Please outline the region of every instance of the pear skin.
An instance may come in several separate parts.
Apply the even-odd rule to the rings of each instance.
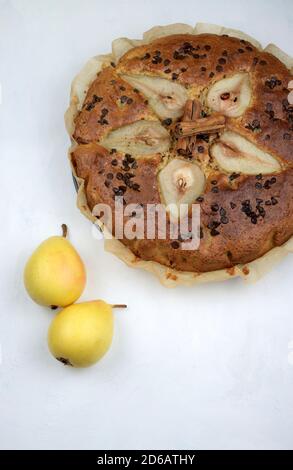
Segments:
[[[58,312],[51,322],[48,333],[48,342],[49,350],[55,358],[64,364],[75,367],[87,367],[92,365],[102,358],[109,348],[111,344],[113,335],[113,317],[112,306],[101,300],[95,300],[71,305]]]
[[[25,266],[24,275],[24,282],[26,290],[32,299],[37,303],[44,306],[59,307],[65,307],[75,302],[80,296],[84,289],[86,281],[86,274],[84,265],[79,255],[73,246],[66,238],[67,230],[63,227],[64,236],[53,236],[44,241],[33,253]]]

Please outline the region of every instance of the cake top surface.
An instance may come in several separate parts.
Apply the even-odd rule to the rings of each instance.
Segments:
[[[245,39],[213,34],[177,34],[162,37],[130,49],[115,62],[105,66],[90,83],[80,110],[75,115],[72,135],[75,143],[72,158],[76,175],[84,180],[86,200],[91,211],[100,201],[114,207],[115,196],[122,196],[125,205],[137,204],[144,208],[153,203],[201,204],[201,239],[199,249],[187,255],[181,248],[181,239],[122,240],[123,244],[138,258],[148,261],[153,261],[178,271],[201,273],[219,270],[231,270],[240,264],[247,264],[290,239],[293,231],[293,154],[292,150],[293,128],[293,109],[288,100],[288,85],[292,76],[285,64],[269,52],[262,51]]]

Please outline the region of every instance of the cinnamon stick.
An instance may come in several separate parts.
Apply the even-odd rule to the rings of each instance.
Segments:
[[[182,138],[204,133],[206,134],[218,132],[225,127],[225,116],[219,115],[215,115],[204,118],[198,119],[191,121],[186,120],[181,122],[176,125],[175,129],[175,133],[178,137]]]
[[[184,122],[191,122],[199,118],[201,113],[201,105],[200,101],[188,99],[185,105],[184,113],[182,118]],[[195,146],[196,136],[195,139],[192,137],[187,138],[183,137],[178,139],[176,148],[178,153],[184,155],[188,152],[192,152],[192,151]]]

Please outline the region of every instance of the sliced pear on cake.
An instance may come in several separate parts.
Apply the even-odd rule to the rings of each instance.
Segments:
[[[233,172],[251,175],[264,174],[268,174],[281,171],[281,166],[277,159],[270,154],[263,151],[245,138],[231,131],[226,131],[221,136],[218,142],[214,143],[211,148],[211,154],[215,159],[220,167],[227,172]]]
[[[115,130],[111,132],[101,141],[101,145],[109,149],[114,148],[121,152],[140,155],[150,155],[156,153],[162,153],[168,150],[170,145],[170,137],[168,131],[157,121],[153,121],[141,120]]]
[[[238,73],[230,77],[222,79],[213,84],[209,90],[207,96],[207,106],[213,110],[230,117],[237,117],[243,114],[249,105],[251,98],[251,86],[249,76],[247,73]]]
[[[179,208],[181,204],[185,204],[189,205],[194,202],[199,195],[204,191],[205,183],[205,178],[204,174],[198,165],[194,163],[175,158],[166,165],[160,172],[158,176],[159,183],[162,199],[166,206],[171,206],[167,209],[173,217],[178,217],[179,210],[181,214],[186,211],[186,207]]]
[[[151,107],[158,116],[162,119],[170,118],[175,119],[179,118],[183,113],[185,104],[188,98],[186,89],[183,86],[163,78],[143,75],[122,75],[123,79],[132,85],[142,93],[148,100]]]

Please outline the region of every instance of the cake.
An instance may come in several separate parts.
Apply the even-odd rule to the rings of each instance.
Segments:
[[[72,142],[69,154],[74,174],[79,186],[79,207],[90,219],[98,222],[93,212],[97,204],[108,204],[115,214],[115,198],[119,196],[125,206],[132,204],[139,208],[126,215],[124,222],[146,214],[148,204],[186,203],[190,208],[194,203],[200,206],[200,241],[198,249],[183,251],[181,233],[175,239],[168,235],[164,240],[157,235],[152,239],[124,237],[105,241],[108,247],[130,265],[139,266],[156,273],[164,284],[172,285],[240,276],[254,281],[274,262],[292,249],[293,220],[293,107],[288,100],[292,78],[293,61],[275,46],[271,45],[264,49],[253,39],[240,32],[199,23],[195,28],[185,25],[173,25],[154,28],[144,35],[143,41],[120,39],[113,42],[112,54],[91,59],[73,83],[70,107],[65,117]],[[172,222],[172,211],[168,210],[167,224]],[[103,230],[108,228],[99,223]]]

